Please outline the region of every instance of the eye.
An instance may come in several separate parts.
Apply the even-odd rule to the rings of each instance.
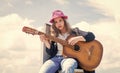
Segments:
[[[57,22],[58,21],[54,21],[55,25]]]
[[[62,19],[60,19],[59,22],[62,22]]]

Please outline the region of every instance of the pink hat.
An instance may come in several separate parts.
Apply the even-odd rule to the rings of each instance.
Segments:
[[[55,10],[52,15],[52,20],[51,18],[50,22],[53,23],[53,20],[56,18],[61,17],[67,19],[69,17],[65,15],[64,14],[63,12],[59,10]]]

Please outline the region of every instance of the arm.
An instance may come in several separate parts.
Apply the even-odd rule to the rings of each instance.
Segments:
[[[82,31],[77,28],[76,28],[74,29],[73,30],[73,34],[77,35],[75,36],[77,37],[73,37],[68,40],[68,43],[72,45],[74,45],[79,41],[83,41],[88,42],[94,40],[95,38],[94,34],[92,32],[88,32]]]
[[[74,31],[76,32],[77,36],[83,36],[83,37],[87,43],[88,42],[91,41],[95,39],[95,35],[91,32],[87,32],[80,30],[78,29],[80,28],[75,28]]]
[[[51,57],[55,56],[55,55],[57,52],[57,44],[54,42],[53,41],[49,42],[47,38],[46,39],[45,35],[40,35],[40,40],[44,43],[46,47],[46,51]]]
[[[53,41],[51,41],[50,46],[50,48],[47,48],[46,46],[46,51],[51,57],[55,56],[58,50],[57,49],[57,44]]]

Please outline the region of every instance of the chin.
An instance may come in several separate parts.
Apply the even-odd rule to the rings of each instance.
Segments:
[[[63,30],[63,28],[59,28],[59,30]]]

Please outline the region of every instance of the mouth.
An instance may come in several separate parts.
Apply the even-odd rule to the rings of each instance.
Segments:
[[[59,29],[63,27],[62,26],[58,26]]]

